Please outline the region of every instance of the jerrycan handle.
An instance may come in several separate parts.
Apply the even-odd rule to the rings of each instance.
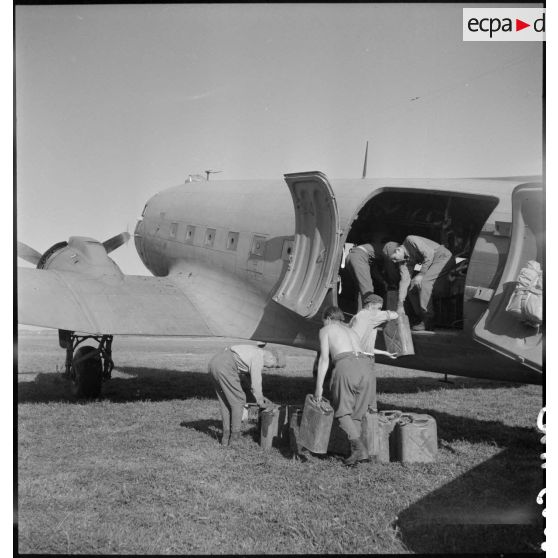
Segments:
[[[430,420],[424,415],[420,415],[403,413],[399,420],[400,425],[404,425],[406,424],[413,423],[419,426],[423,426],[427,424]]]
[[[260,413],[272,414],[276,412],[280,409],[280,405],[275,404],[263,408],[261,409]]]
[[[308,397],[309,400],[312,405],[319,408],[322,412],[327,413],[332,411],[333,409],[328,399],[322,396],[320,400],[319,401],[311,394],[309,394]]]
[[[384,411],[382,412],[385,417],[390,420],[398,420],[403,415],[402,411],[396,410],[387,410],[389,411]]]

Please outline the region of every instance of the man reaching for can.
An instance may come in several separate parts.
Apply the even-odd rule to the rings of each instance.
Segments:
[[[383,249],[384,253],[391,261],[399,266],[400,274],[398,311],[403,311],[403,304],[408,295],[411,304],[420,321],[411,328],[414,331],[432,330],[434,313],[432,295],[435,287],[442,277],[446,276],[455,264],[453,256],[447,248],[429,239],[420,236],[410,235],[405,238],[402,244],[391,242],[386,243]],[[415,265],[420,265],[420,270],[413,276]]]
[[[243,407],[246,403],[246,395],[240,381],[240,374],[249,373],[251,381],[251,391],[259,407],[267,407],[274,404],[264,396],[262,390],[262,367],[276,367],[280,365],[280,358],[278,354],[254,345],[244,345],[240,344],[227,347],[213,357],[209,363],[208,370],[213,381],[219,403],[222,420],[222,445],[237,446],[240,440]]]

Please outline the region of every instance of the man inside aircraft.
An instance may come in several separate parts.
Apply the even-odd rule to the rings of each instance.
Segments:
[[[398,315],[395,311],[382,311],[383,301],[382,297],[372,293],[367,293],[364,298],[363,303],[363,309],[356,314],[350,321],[349,326],[352,330],[356,332],[360,340],[363,350],[369,357],[371,368],[371,385],[369,405],[368,406],[370,411],[377,412],[376,388],[376,376],[374,368],[375,361],[374,354],[383,354],[391,358],[396,358],[395,354],[375,348],[377,332],[379,326],[390,320],[397,319]]]
[[[314,396],[319,402],[322,397],[324,379],[328,370],[330,355],[334,364],[330,385],[331,396],[334,409],[334,417],[339,421],[339,425],[346,433],[349,439],[351,450],[351,454],[344,461],[345,465],[352,466],[369,459],[367,449],[360,438],[361,432],[361,422],[366,412],[370,398],[371,385],[370,362],[368,356],[364,355],[358,334],[344,323],[344,314],[338,307],[332,306],[325,310],[323,316],[323,326],[319,333],[320,345],[320,355]]]
[[[358,286],[361,300],[367,292],[374,292],[374,282],[381,291],[387,291],[387,283],[378,268],[378,261],[383,257],[380,244],[374,243],[367,243],[353,246],[350,250],[347,256],[347,266]]]
[[[410,235],[405,238],[402,244],[394,242],[387,242],[383,249],[384,253],[391,261],[399,266],[400,275],[398,311],[403,311],[403,304],[408,295],[409,300],[420,321],[410,329],[417,331],[432,330],[434,314],[432,296],[435,284],[448,274],[454,265],[454,259],[450,251],[442,245],[421,236]],[[420,266],[418,273],[413,276],[416,265]]]
[[[264,408],[274,404],[262,395],[262,367],[275,367],[279,365],[279,356],[271,351],[254,345],[238,345],[227,347],[213,357],[209,363],[208,370],[213,381],[219,403],[222,420],[222,445],[237,446],[240,440],[242,415],[246,399],[246,395],[241,384],[240,375],[250,373],[251,391],[258,405]]]

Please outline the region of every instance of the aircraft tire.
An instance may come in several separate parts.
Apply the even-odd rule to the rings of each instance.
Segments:
[[[77,349],[74,355],[74,361],[80,361],[73,365],[74,380],[73,381],[73,393],[76,398],[98,398],[101,392],[102,378],[102,364],[101,359],[95,348],[91,346],[84,346]]]

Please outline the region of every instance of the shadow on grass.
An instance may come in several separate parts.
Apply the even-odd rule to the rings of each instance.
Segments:
[[[407,394],[434,391],[438,391],[470,389],[506,389],[521,388],[524,384],[471,378],[459,377],[449,377],[448,381],[444,381],[444,376],[440,374],[438,377],[417,376],[413,377],[378,377],[377,382],[377,389],[379,394],[386,393]]]
[[[221,440],[222,430],[222,424],[220,420],[204,419],[192,421],[184,421],[180,423],[180,426],[186,428],[195,430],[217,440]]]
[[[536,496],[544,485],[544,476],[534,452],[518,454],[517,448],[507,449],[469,471],[460,477],[427,495],[400,513],[394,526],[398,529],[401,539],[408,549],[415,553],[511,553],[540,552],[540,545],[544,541],[542,507],[536,503]],[[513,475],[509,473],[513,463]]]
[[[119,367],[115,370],[130,376],[126,378],[116,377],[103,384],[102,399],[117,402],[144,400],[158,401],[180,399],[184,400],[193,397],[214,398],[214,391],[207,373],[203,372],[147,368],[149,367]],[[456,377],[451,377],[451,383],[440,381],[442,377],[434,378],[419,375],[412,377],[378,377],[378,394],[408,394],[434,391],[464,389],[493,389],[522,387],[520,384]],[[72,394],[70,381],[60,374],[50,373],[38,373],[34,381],[18,381],[18,401],[22,403],[67,402],[77,402]],[[264,371],[263,385],[266,396],[275,402],[285,404],[303,404],[306,394],[314,392],[314,380],[309,370],[308,377],[295,377]],[[326,392],[328,386],[324,384]]]
[[[208,373],[196,371],[160,370],[144,367],[118,367],[117,371],[129,375],[127,378],[115,377],[103,384],[102,399],[118,403],[142,400],[159,401],[196,398],[217,398]],[[34,381],[18,382],[18,401],[22,403],[77,402],[71,393],[71,382],[60,374],[48,373],[50,374],[38,374]],[[264,373],[263,385],[265,393],[273,402],[295,404],[303,403],[306,395],[314,390],[314,380],[310,377],[287,377],[273,373]],[[242,382],[246,387],[247,378],[242,376]]]

